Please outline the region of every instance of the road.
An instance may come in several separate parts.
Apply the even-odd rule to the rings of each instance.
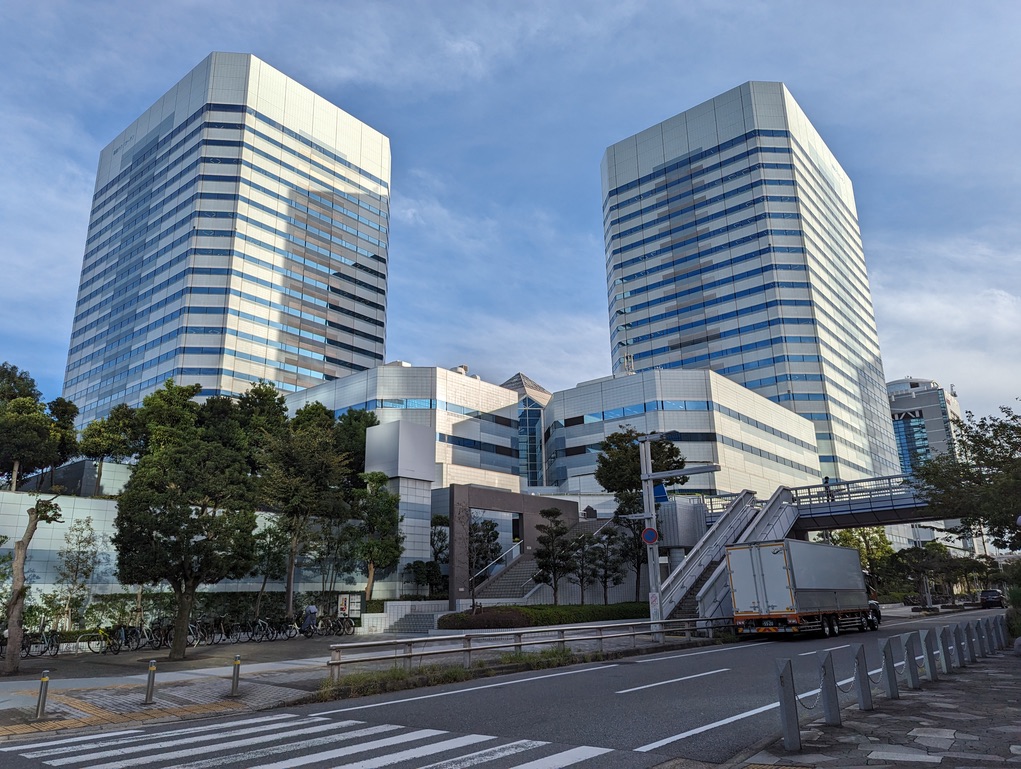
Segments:
[[[608,769],[654,767],[677,757],[720,764],[780,734],[776,704],[776,659],[789,658],[793,663],[797,690],[810,706],[818,680],[818,651],[831,650],[838,680],[850,678],[853,666],[852,644],[863,644],[874,680],[880,667],[879,642],[888,635],[959,621],[959,616],[889,618],[878,632],[845,634],[832,639],[762,640],[541,671],[237,717],[73,738],[58,738],[1,745],[3,767],[71,766],[92,769],[144,766],[162,767],[376,767],[450,769],[479,765],[491,769],[552,769],[571,766]],[[968,612],[968,621],[994,612]]]

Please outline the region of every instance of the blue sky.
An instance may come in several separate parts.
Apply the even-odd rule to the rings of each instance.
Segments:
[[[520,370],[553,391],[610,373],[598,167],[605,147],[748,80],[784,80],[853,180],[888,381],[910,375],[955,385],[963,408],[984,416],[1021,396],[1021,45],[1021,2],[754,2],[638,2],[590,0],[285,2],[168,0],[163,3],[8,0],[0,30],[0,358],[30,371],[48,399],[60,393],[98,155],[101,148],[212,50],[251,52],[390,137],[393,151],[391,261],[387,358],[440,367],[468,363],[473,373],[498,383]]]

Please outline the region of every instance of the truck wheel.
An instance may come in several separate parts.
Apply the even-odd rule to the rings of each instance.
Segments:
[[[821,628],[822,634],[824,638],[828,638],[833,635],[832,628],[828,617],[823,616],[821,619]]]
[[[831,625],[831,635],[834,637],[838,636],[840,633],[839,621],[838,617],[835,615],[828,618]]]

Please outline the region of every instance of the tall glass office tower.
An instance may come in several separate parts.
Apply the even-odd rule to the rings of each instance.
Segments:
[[[783,83],[749,82],[607,148],[602,164],[603,211],[612,363],[614,373],[660,368],[710,368],[815,422],[822,474],[844,480],[899,472],[875,322],[851,182]]]
[[[214,52],[109,144],[101,153],[62,394],[79,405],[83,422],[102,416],[118,403],[136,404],[171,376],[180,384],[201,383],[203,396],[239,394],[260,378],[270,381],[285,393],[378,365],[384,360],[388,257],[390,152],[389,139],[251,55]]]

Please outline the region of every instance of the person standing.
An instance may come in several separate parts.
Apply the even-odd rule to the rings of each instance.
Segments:
[[[834,501],[834,495],[831,483],[829,476],[825,476],[823,480],[827,501],[831,502]]]

